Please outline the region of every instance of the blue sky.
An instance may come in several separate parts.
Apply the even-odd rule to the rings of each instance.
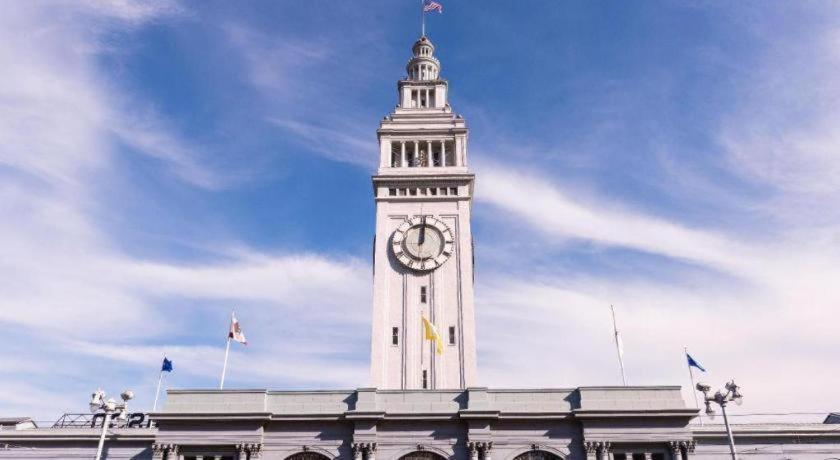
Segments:
[[[111,1],[10,2],[0,22],[0,230],[0,323],[8,334],[0,356],[0,413],[53,420],[62,412],[83,411],[88,393],[100,386],[112,393],[133,387],[139,409],[150,408],[163,352],[176,363],[166,386],[212,388],[218,383],[229,311],[234,307],[251,344],[233,349],[227,387],[288,389],[357,387],[367,385],[371,292],[370,253],[374,214],[370,182],[377,155],[375,128],[396,103],[396,85],[420,28],[417,1],[153,2]],[[707,368],[713,386],[735,376],[748,398],[739,412],[826,412],[840,407],[833,384],[840,376],[836,327],[840,302],[840,110],[840,9],[821,2],[659,2],[451,1],[427,25],[451,88],[451,104],[470,124],[470,166],[478,174],[474,218],[480,383],[485,385],[523,387],[619,384],[608,306],[617,306],[630,384],[687,384],[683,345]]]

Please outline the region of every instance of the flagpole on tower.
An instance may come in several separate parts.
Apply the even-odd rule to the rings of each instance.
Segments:
[[[421,15],[421,37],[423,37],[426,35],[425,32],[425,16],[426,16],[424,8],[424,0],[420,0],[421,9],[420,7]]]

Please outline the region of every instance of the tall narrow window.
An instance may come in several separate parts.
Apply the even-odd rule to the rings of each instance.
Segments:
[[[423,389],[427,389],[428,387],[427,370],[423,370],[422,373],[422,387]]]
[[[392,345],[396,346],[399,345],[399,328],[397,327],[393,327],[392,330]]]
[[[454,326],[450,326],[449,329],[449,344],[451,345],[455,345],[455,328]]]
[[[421,286],[420,289],[420,302],[425,304],[426,302],[427,304],[427,287],[425,286]]]

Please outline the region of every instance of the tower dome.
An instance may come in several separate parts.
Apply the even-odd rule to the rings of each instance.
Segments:
[[[433,56],[434,50],[434,44],[425,36],[422,37],[416,41],[412,47],[413,56],[409,61],[406,68],[409,80],[424,81],[435,80],[439,78],[440,68],[440,62]]]

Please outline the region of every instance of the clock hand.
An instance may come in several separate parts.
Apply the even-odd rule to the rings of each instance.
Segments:
[[[418,244],[420,245],[424,244],[425,238],[426,218],[425,216],[422,216],[422,220],[419,238]]]

